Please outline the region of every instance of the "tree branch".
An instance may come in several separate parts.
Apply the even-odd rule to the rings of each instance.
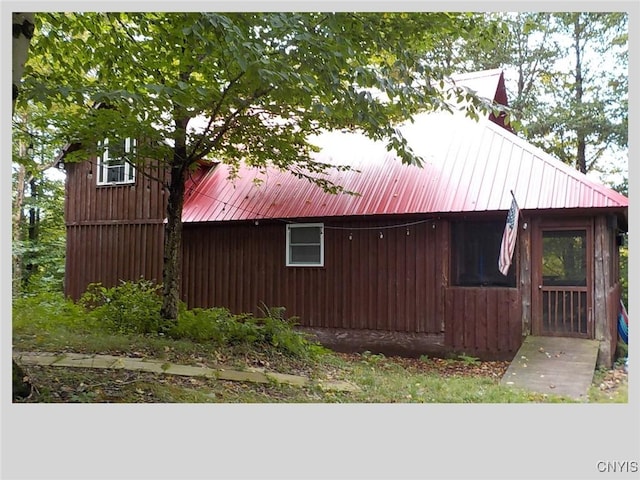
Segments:
[[[194,146],[191,152],[195,153],[202,145],[204,138],[212,131],[212,127],[213,123],[216,118],[225,99],[232,88],[245,74],[245,71],[241,71],[237,76],[230,80],[228,84],[223,91],[221,96],[214,106],[208,123],[204,130],[202,134]]]

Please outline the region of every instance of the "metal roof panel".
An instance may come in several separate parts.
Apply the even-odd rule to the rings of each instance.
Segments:
[[[433,215],[437,213],[505,210],[509,208],[512,189],[521,208],[527,210],[559,208],[628,207],[628,199],[582,174],[489,121],[476,122],[458,115],[435,113],[417,116],[416,122],[403,130],[414,150],[425,159],[424,167],[405,165],[380,142],[374,142],[359,134],[331,132],[314,139],[316,143],[327,146],[315,155],[315,159],[337,165],[351,165],[352,171],[331,171],[324,177],[360,195],[326,193],[315,184],[274,168],[259,169],[241,165],[238,178],[228,180],[229,170],[224,163],[209,171],[194,186],[184,204],[183,221],[188,222],[247,220],[266,218],[307,218],[420,213]]]
[[[381,142],[375,142],[358,133],[329,132],[309,139],[320,147],[320,152],[312,154],[315,159],[333,165],[348,165],[353,170],[341,171],[333,168],[326,173],[325,178],[359,195],[329,194],[313,183],[272,167],[258,169],[241,164],[237,178],[230,179],[228,166],[221,164],[195,176],[190,183],[183,210],[183,222],[196,222],[251,220],[266,218],[317,218],[322,217],[461,212],[509,210],[512,190],[521,208],[527,210],[559,208],[628,207],[628,199],[615,191],[597,183],[488,119],[472,120],[459,113],[436,112],[420,114],[400,127],[409,144],[424,161],[423,168],[404,164]],[[456,82],[467,86],[486,98],[496,98],[503,87],[502,74],[498,69],[455,76]]]

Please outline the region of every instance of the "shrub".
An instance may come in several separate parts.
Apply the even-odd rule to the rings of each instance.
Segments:
[[[233,317],[229,310],[222,308],[213,308],[207,309],[195,308],[190,310],[181,309],[176,323],[168,330],[167,334],[174,339],[187,339],[201,343],[211,341],[223,345],[226,341],[226,336],[225,331],[228,329],[224,327]]]
[[[75,331],[81,328],[86,331],[103,329],[109,332],[125,334],[153,334],[164,333],[175,340],[184,339],[199,343],[209,342],[223,346],[244,346],[274,350],[285,355],[301,358],[313,358],[327,351],[318,344],[310,341],[304,333],[295,330],[298,317],[286,318],[284,307],[268,308],[264,306],[261,318],[249,314],[233,315],[227,308],[196,308],[188,310],[180,303],[177,321],[167,327],[159,315],[163,299],[159,296],[160,285],[142,279],[135,282],[123,281],[118,285],[108,288],[99,283],[90,284],[76,304],[59,294],[45,293],[14,300],[14,330],[28,327],[49,331],[59,326],[72,327]]]
[[[88,318],[83,308],[79,306],[59,292],[44,292],[40,293],[27,295],[13,299],[12,310],[12,326],[14,332],[37,330],[50,333],[61,328],[65,328],[80,331],[90,331],[96,327],[95,322]]]
[[[267,316],[255,320],[261,324],[264,343],[272,346],[280,351],[300,357],[306,357],[309,353],[309,348],[311,344],[303,334],[294,330],[294,328],[297,323],[297,318],[286,319],[280,316],[283,311],[275,315],[270,312]]]
[[[127,281],[121,281],[120,285],[108,288],[99,283],[90,284],[78,303],[89,311],[92,316],[112,330],[122,333],[152,334],[160,331],[162,324],[160,313],[162,300],[158,293],[162,286],[146,280],[142,279],[135,282]]]
[[[285,309],[281,307],[269,309],[265,307],[263,311],[263,317],[257,318],[249,314],[235,315],[225,308],[195,309],[181,311],[176,324],[167,331],[168,335],[175,339],[187,339],[197,342],[214,342],[221,345],[239,346],[270,347],[283,354],[298,357],[311,357],[325,351],[322,347],[309,341],[303,333],[295,331],[296,318],[285,319],[284,314]]]

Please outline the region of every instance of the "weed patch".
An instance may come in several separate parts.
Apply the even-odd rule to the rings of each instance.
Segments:
[[[284,308],[263,306],[261,318],[248,314],[234,315],[226,308],[188,309],[181,304],[177,321],[167,326],[160,317],[161,299],[159,292],[161,287],[145,279],[134,282],[122,282],[117,286],[108,288],[98,284],[91,284],[76,304],[58,293],[44,293],[14,300],[14,336],[21,339],[33,349],[51,350],[55,344],[60,348],[60,343],[82,344],[82,351],[129,351],[136,337],[143,336],[149,339],[145,344],[153,349],[155,354],[160,354],[167,341],[214,345],[224,349],[229,347],[252,352],[259,350],[279,353],[293,358],[315,359],[329,351],[311,340],[302,332],[295,330],[298,318],[286,318]]]
[[[549,395],[535,394],[500,385],[500,380],[509,362],[483,362],[473,357],[408,359],[374,354],[337,354],[310,342],[294,329],[296,318],[286,319],[284,309],[263,308],[262,317],[235,315],[224,309],[181,309],[177,324],[164,332],[136,333],[138,327],[120,327],[136,306],[127,311],[130,301],[109,293],[99,298],[117,298],[113,301],[92,305],[74,303],[58,294],[47,293],[15,299],[13,305],[13,344],[16,351],[35,351],[97,353],[159,359],[163,362],[244,370],[258,368],[264,371],[305,375],[315,382],[346,381],[360,388],[353,392],[326,392],[314,386],[298,387],[273,384],[249,384],[202,378],[185,378],[171,375],[134,372],[27,366],[24,371],[36,391],[27,402],[127,402],[136,403],[159,402],[201,403],[210,402],[243,403],[283,402],[368,403],[496,403],[567,402],[571,400]],[[626,378],[621,364],[611,371],[597,370],[589,401],[606,403],[627,401]],[[114,322],[107,314],[108,308],[98,310],[107,303],[122,306],[120,319]],[[143,292],[133,288],[132,299],[154,291],[150,288]],[[152,320],[139,322],[140,326],[153,325]],[[154,311],[149,302],[144,311]]]

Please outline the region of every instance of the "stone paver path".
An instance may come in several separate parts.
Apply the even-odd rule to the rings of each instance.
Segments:
[[[255,370],[255,369],[243,371],[223,368],[213,368],[175,364],[156,359],[123,357],[108,355],[68,353],[28,352],[14,352],[13,357],[18,364],[60,367],[69,367],[107,369],[122,369],[172,375],[213,378],[219,380],[261,383],[276,383],[302,387],[315,385],[326,391],[358,391],[358,387],[346,381],[314,381],[304,376],[293,375]]]

